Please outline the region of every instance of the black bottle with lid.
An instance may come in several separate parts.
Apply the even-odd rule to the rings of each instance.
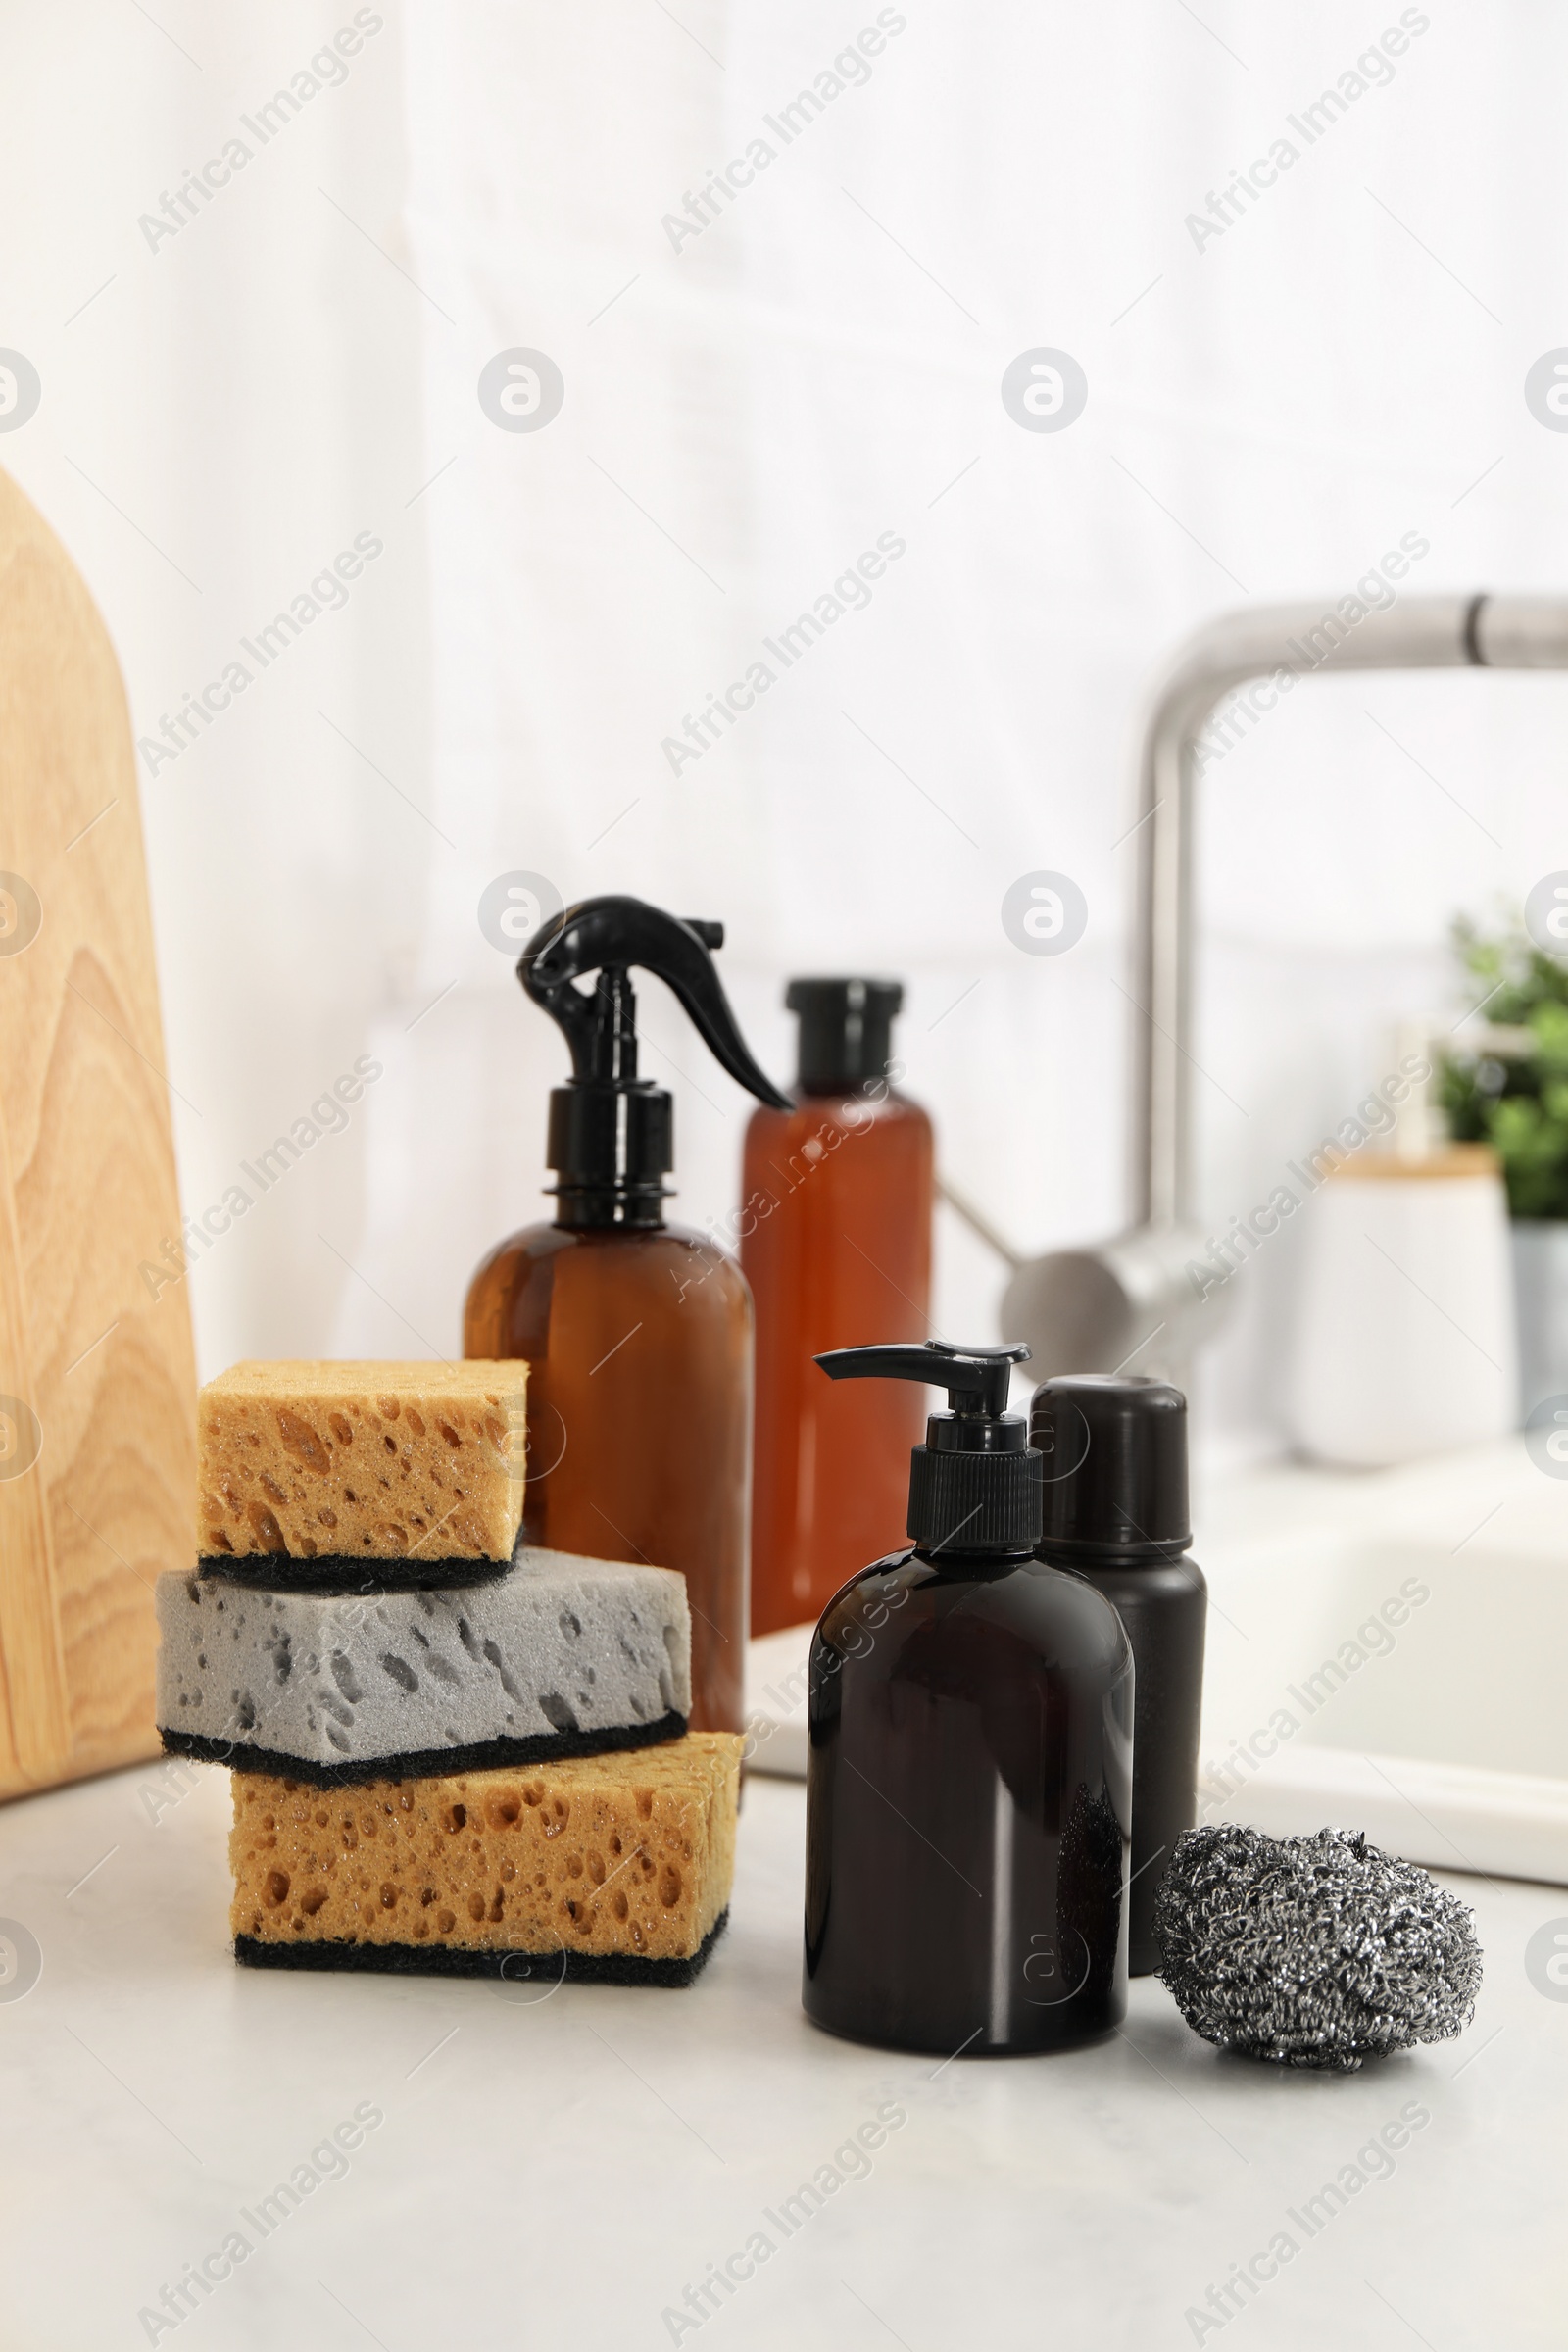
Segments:
[[[1131,1642],[1136,1670],[1129,1953],[1131,1975],[1154,1973],[1160,1964],[1152,1934],[1152,1903],[1178,1837],[1194,1824],[1206,1610],[1206,1580],[1190,1556],[1186,1397],[1168,1383],[1137,1377],[1074,1376],[1050,1379],[1034,1393],[1030,1439],[1044,1458],[1044,1512],[1038,1558],[1080,1575],[1116,1607]]]
[[[839,1592],[822,1615],[811,1645],[804,2006],[815,2024],[852,2039],[949,2055],[1039,2053],[1103,2034],[1123,2018],[1126,2000],[1125,1894],[1131,1799],[1133,1674],[1129,1642],[1113,1608],[1079,1577],[1038,1561],[1043,1468],[1021,1418],[1005,1413],[1011,1364],[1028,1358],[1025,1347],[960,1348],[929,1343],[838,1349],[815,1359],[830,1376],[908,1379],[947,1389],[950,1412],[934,1414],[912,1454],[907,1528],[914,1546],[872,1563]]]

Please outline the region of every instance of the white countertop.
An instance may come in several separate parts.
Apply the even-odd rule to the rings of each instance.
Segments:
[[[156,1765],[0,1808],[0,1915],[31,1933],[42,1972],[22,1999],[0,1996],[0,2340],[9,2352],[107,2352],[155,2340],[208,2352],[634,2352],[639,2345],[936,2352],[973,2343],[1116,2352],[1217,2342],[1347,2352],[1512,2352],[1563,2344],[1568,2328],[1559,2265],[1563,2116],[1568,2113],[1568,2005],[1533,1988],[1523,1955],[1534,1931],[1568,1912],[1561,1888],[1446,1878],[1477,1912],[1487,1975],[1475,2027],[1462,2040],[1340,2077],[1293,2074],[1223,2057],[1189,2034],[1157,1983],[1136,1981],[1126,2034],[1083,2052],[1018,2061],[926,2061],[834,2041],[808,2026],[798,2001],[804,1789],[755,1777],[747,1788],[731,1929],[696,1987],[680,1992],[564,1986],[545,1999],[473,1982],[240,1972],[226,1954],[226,1774]],[[1411,2104],[1431,2118],[1312,2237],[1291,2218]],[[151,2333],[137,2313],[238,2228],[254,2248],[177,2328]],[[1299,2248],[1239,2316],[1200,2332],[1185,2314],[1285,2230]],[[761,2230],[774,2249],[703,2325],[679,2328],[662,2315]],[[243,2219],[343,2124],[355,2145],[265,2237]],[[866,2126],[884,2137],[790,2233],[770,2217]]]

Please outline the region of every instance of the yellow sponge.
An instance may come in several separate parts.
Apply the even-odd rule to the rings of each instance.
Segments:
[[[522,1518],[526,1363],[518,1362],[240,1362],[202,1390],[198,1403],[200,1549],[214,1562],[258,1555],[351,1561],[510,1559]]]
[[[234,1825],[230,1843],[236,1957],[252,1965],[372,1968],[474,1974],[592,1977],[621,1982],[687,1983],[705,1957],[726,1916],[732,1879],[742,1740],[738,1735],[696,1732],[658,1747],[566,1759],[539,1771],[487,1770],[321,1790],[290,1779],[247,1772],[232,1775]],[[550,1960],[550,1968],[518,1969],[517,1956]]]

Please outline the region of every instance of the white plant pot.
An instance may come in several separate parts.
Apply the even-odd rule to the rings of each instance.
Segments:
[[[1505,1192],[1494,1156],[1485,1146],[1454,1146],[1422,1162],[1369,1156],[1338,1167],[1304,1206],[1305,1279],[1286,1395],[1287,1425],[1298,1448],[1315,1459],[1353,1466],[1382,1467],[1496,1438],[1518,1424],[1518,1385],[1513,1284]]]
[[[1511,1227],[1513,1274],[1519,1349],[1520,1404],[1525,1415],[1547,1397],[1568,1395],[1568,1219],[1515,1220]]]

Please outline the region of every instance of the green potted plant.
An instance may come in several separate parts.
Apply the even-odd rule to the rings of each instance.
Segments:
[[[1509,1202],[1520,1350],[1521,1401],[1525,1412],[1547,1396],[1568,1393],[1568,963],[1539,950],[1518,922],[1489,934],[1463,916],[1454,923],[1454,948],[1476,991],[1477,1025],[1461,1032],[1441,1066],[1440,1098],[1455,1140],[1484,1140],[1495,1150],[1502,1166]]]

